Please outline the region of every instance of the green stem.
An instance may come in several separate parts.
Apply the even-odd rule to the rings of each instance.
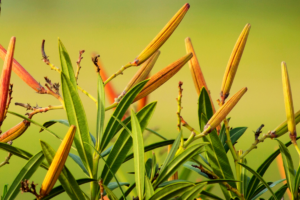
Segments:
[[[265,139],[270,138],[272,137],[268,134],[264,134],[262,138],[260,139],[255,140],[255,141],[250,147],[250,148],[245,151],[244,152],[240,157],[240,159],[242,159],[249,153],[254,149],[256,149],[258,144],[262,142],[264,142]]]
[[[130,63],[129,63],[124,66],[122,66],[122,68],[107,79],[104,83],[104,85],[105,85],[111,81],[112,80],[119,75],[123,74],[123,71],[132,66],[134,66]]]
[[[116,103],[114,103],[109,106],[105,108],[105,111],[109,110],[113,108],[117,107],[118,103],[114,102]]]
[[[98,193],[99,189],[99,186],[97,182],[93,181],[92,183],[91,181],[91,200],[97,200],[100,198],[98,197],[99,191]],[[97,179],[98,169],[99,159],[100,159],[99,155],[95,152],[93,158],[94,158],[93,161],[93,172],[92,172],[93,174],[91,178],[96,179]]]

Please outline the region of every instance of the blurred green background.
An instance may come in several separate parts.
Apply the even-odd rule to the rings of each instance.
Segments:
[[[156,72],[184,55],[185,51],[184,38],[191,37],[195,50],[213,99],[218,100],[224,71],[235,42],[246,23],[251,23],[251,29],[243,56],[231,90],[232,95],[245,85],[249,90],[230,114],[232,127],[245,126],[250,127],[236,146],[236,148],[246,150],[254,140],[253,130],[257,129],[261,124],[265,124],[264,133],[273,129],[285,119],[280,66],[281,61],[287,62],[292,88],[295,111],[300,109],[299,75],[300,71],[300,11],[300,1],[259,0],[245,1],[237,0],[227,1],[189,0],[191,7],[180,25],[161,49],[161,54],[152,72]],[[17,36],[15,58],[43,85],[45,75],[55,82],[59,81],[59,75],[44,64],[41,58],[40,48],[42,40],[46,39],[46,52],[51,62],[59,67],[59,63],[57,36],[61,39],[68,51],[75,67],[79,50],[86,50],[83,57],[79,79],[79,85],[96,96],[96,77],[95,70],[90,58],[92,51],[100,54],[107,73],[112,74],[127,62],[132,61],[155,36],[186,1],[178,0],[158,1],[160,0],[142,1],[135,0],[119,1],[89,0],[91,1],[67,0],[62,1],[56,0],[2,0],[0,22],[0,44],[7,48],[11,36]],[[197,110],[197,97],[187,64],[178,74],[151,95],[149,101],[159,101],[149,127],[158,128],[160,133],[169,138],[175,138],[178,134],[176,128],[176,99],[178,92],[177,85],[178,81],[183,81],[183,106],[182,115],[190,125],[198,129]],[[11,81],[14,85],[13,102],[37,104],[41,107],[60,104],[51,96],[37,94],[13,73]],[[54,137],[45,132],[39,133],[39,127],[32,125],[27,132],[12,144],[33,153],[40,151],[39,139],[45,140],[57,150],[59,143]],[[25,161],[13,155],[9,164],[0,169],[0,193],[3,185],[12,181],[25,163]],[[249,165],[256,169],[262,161],[276,149],[276,142],[268,140],[247,156]],[[96,108],[93,102],[84,95],[80,94],[85,107],[91,132],[95,132]],[[137,69],[133,67],[111,82],[120,93]],[[37,115],[33,119],[41,123],[51,119],[66,119],[64,112],[59,110]],[[275,161],[270,170],[264,177],[267,181],[274,181],[280,178]],[[5,131],[22,120],[18,117],[9,115],[1,129]],[[68,158],[67,165],[78,179],[85,176],[72,160]],[[40,185],[46,173],[42,168],[31,179]],[[62,125],[56,125],[52,129],[62,137],[68,129]],[[122,181],[125,173],[133,170],[132,163],[128,163],[118,175]],[[10,110],[25,114],[25,109],[11,104]],[[34,199],[31,194],[19,194],[18,199]],[[161,140],[152,135],[145,144]],[[0,160],[4,160],[7,153],[0,151]],[[292,154],[298,164],[296,152],[291,148]],[[64,194],[54,199],[68,199]],[[284,135],[281,140],[288,141],[288,135]],[[184,135],[188,136],[190,131],[184,130]],[[132,181],[133,175],[125,175]],[[86,185],[83,189],[88,192]],[[0,66],[4,65],[1,59]]]

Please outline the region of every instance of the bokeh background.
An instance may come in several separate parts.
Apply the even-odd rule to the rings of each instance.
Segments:
[[[300,76],[300,1],[260,0],[245,1],[235,0],[227,1],[189,0],[191,7],[180,25],[161,49],[161,54],[152,72],[156,72],[184,55],[185,51],[184,38],[191,37],[198,58],[213,99],[218,100],[224,71],[235,42],[246,23],[251,23],[251,29],[243,56],[231,90],[232,95],[241,88],[247,86],[249,90],[230,114],[232,127],[245,126],[249,127],[235,148],[246,150],[254,140],[254,132],[261,124],[265,124],[264,133],[273,129],[285,119],[280,66],[281,61],[287,62],[292,88],[295,111],[300,109]],[[120,1],[89,0],[91,1],[67,0],[62,1],[56,0],[3,0],[1,5],[2,9],[0,19],[0,44],[6,48],[11,36],[17,36],[15,58],[43,85],[45,75],[55,82],[59,81],[59,75],[44,64],[41,58],[40,48],[42,40],[46,39],[46,52],[51,62],[57,66],[60,65],[58,53],[57,37],[59,37],[67,48],[74,65],[78,57],[78,51],[84,49],[83,57],[79,79],[79,85],[93,95],[96,95],[96,77],[95,70],[90,58],[92,52],[98,52],[108,74],[112,74],[122,66],[136,57],[187,0],[145,1],[132,0]],[[183,81],[183,106],[182,115],[190,125],[198,129],[197,114],[197,97],[187,64],[179,73],[150,96],[149,102],[158,101],[157,107],[149,126],[168,138],[175,138],[178,134],[176,128],[176,99],[178,92],[177,85],[178,81]],[[14,85],[13,102],[28,103],[41,106],[58,105],[58,101],[51,96],[37,94],[13,73],[11,81]],[[46,141],[57,150],[59,141],[46,132],[39,133],[39,127],[31,125],[28,131],[12,144],[33,153],[40,151],[39,139]],[[277,148],[275,141],[267,140],[247,156],[249,165],[254,169]],[[22,159],[12,156],[10,164],[0,168],[0,193],[4,184],[10,184],[25,163]],[[84,95],[80,94],[85,107],[91,132],[95,133],[96,108],[93,102]],[[132,68],[125,71],[124,75],[118,77],[111,82],[120,93],[137,69]],[[37,115],[33,119],[41,123],[51,119],[66,119],[65,111],[59,110]],[[264,178],[268,181],[277,181],[280,177],[275,161]],[[2,127],[3,132],[22,120],[10,114]],[[132,163],[127,163],[118,176],[123,182],[125,176],[132,182],[134,177],[125,173],[133,170]],[[78,179],[85,176],[72,160],[68,158],[67,165]],[[40,184],[46,172],[40,168],[31,179]],[[61,125],[55,125],[51,129],[62,137],[68,128]],[[10,110],[25,114],[25,109],[11,104]],[[19,194],[18,199],[34,199],[31,194]],[[149,144],[161,139],[151,135],[145,143]],[[296,164],[298,158],[293,148],[290,149]],[[4,160],[8,153],[0,151],[0,160]],[[65,194],[54,199],[68,199]],[[284,135],[281,140],[288,141],[288,135]],[[188,136],[190,131],[184,130],[184,135]],[[88,186],[82,188],[88,193]],[[214,191],[219,192],[218,185]],[[1,68],[4,62],[0,60]]]

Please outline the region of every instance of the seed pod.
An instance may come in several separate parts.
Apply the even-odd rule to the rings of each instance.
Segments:
[[[250,29],[250,24],[246,24],[235,45],[229,60],[223,79],[221,90],[221,100],[224,104],[225,99],[228,97],[237,69],[244,50],[248,36]]]
[[[139,111],[144,107],[147,105],[148,100],[148,96],[146,96],[144,97],[138,101],[137,106],[137,111]]]
[[[158,58],[160,54],[160,51],[156,51],[150,58],[145,61],[133,77],[127,85],[125,89],[124,88],[124,93],[125,93],[129,90],[134,86],[142,81],[146,79],[152,69]]]
[[[137,96],[134,101],[134,102],[148,95],[152,92],[158,88],[167,81],[179,71],[192,57],[193,55],[194,54],[190,53],[188,54],[176,61],[171,64],[158,72],[152,76],[143,89]]]
[[[279,137],[288,132],[288,129],[287,120],[286,120],[282,123],[271,132],[271,136],[272,138],[276,138]],[[300,110],[294,114],[295,118],[295,124],[298,124],[300,121]]]
[[[155,52],[162,46],[171,35],[177,27],[181,21],[184,17],[186,13],[190,7],[191,6],[187,3],[181,8],[165,26],[158,34],[150,43],[139,55],[131,64],[137,66],[141,64],[145,61]]]
[[[233,108],[238,102],[245,93],[248,90],[246,89],[248,88],[244,87],[233,96],[217,111],[211,118],[208,122],[205,127],[205,129],[209,130],[209,132],[217,127],[226,117]]]
[[[23,67],[14,59],[13,60],[13,64],[12,68],[13,72],[17,74],[24,82],[38,93],[44,94],[47,93],[47,90],[38,83]],[[7,52],[0,44],[0,57],[3,61],[4,60],[7,53]]]
[[[30,122],[26,121],[28,120],[24,120],[12,128],[0,135],[0,142],[4,143],[15,140],[16,139],[22,135],[27,129],[30,125]]]
[[[56,182],[64,166],[70,150],[74,137],[76,130],[76,128],[73,124],[69,129],[62,142],[57,152],[54,157],[52,162],[45,177],[40,190],[40,199],[45,196],[49,194]]]
[[[0,80],[0,127],[2,124],[4,119],[4,115],[6,107],[7,100],[8,96],[10,81],[12,66],[14,52],[16,39],[15,37],[12,37],[9,44],[8,51],[8,52],[5,57],[4,63]]]
[[[286,113],[287,119],[287,124],[288,130],[290,134],[291,139],[294,143],[296,140],[296,135],[297,137],[296,131],[296,127],[294,115],[294,109],[293,104],[292,95],[289,78],[286,63],[284,62],[281,63],[282,71],[282,75],[283,91],[285,106]]]

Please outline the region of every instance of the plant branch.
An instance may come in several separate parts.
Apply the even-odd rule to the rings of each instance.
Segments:
[[[129,63],[124,66],[122,66],[120,70],[119,70],[107,79],[104,83],[104,85],[105,85],[111,81],[112,80],[119,75],[123,74],[124,71],[129,68],[133,66],[135,66],[130,63]]]
[[[33,183],[35,182],[33,182],[30,184],[29,180],[24,179],[26,180],[22,181],[21,182],[21,188],[20,188],[22,192],[27,193],[25,192],[31,193],[36,196],[37,199],[40,199],[40,195],[38,193],[37,195],[36,189],[36,185],[38,185]]]
[[[211,171],[210,171],[206,169],[201,165],[199,166],[195,165],[191,165],[194,167],[198,169],[202,172],[206,174],[210,179],[220,179],[216,174]],[[222,182],[222,183],[226,188],[234,193],[239,197],[240,197],[241,200],[245,200],[244,196],[235,188],[234,188],[231,186],[226,182]]]
[[[17,103],[17,102],[14,104],[25,108],[28,110],[32,110],[34,112],[26,113],[27,116],[28,114],[28,118],[31,119],[35,114],[40,113],[46,112],[50,110],[52,110],[63,109],[63,105],[55,106],[51,106],[51,105],[47,107],[42,108],[37,106],[35,107],[33,107],[29,104]]]
[[[13,154],[9,152],[8,155],[2,163],[0,163],[0,167],[5,166],[3,165],[9,164],[9,161],[11,157]],[[6,143],[10,144],[8,145],[12,145],[12,141],[10,141]]]
[[[8,97],[6,107],[4,114],[4,120],[6,118],[7,112],[12,99],[13,85],[14,84],[10,84],[8,93]]]
[[[86,50],[83,50],[79,51],[79,57],[76,63],[77,65],[77,69],[75,75],[76,82],[78,82],[78,78],[79,72],[81,68],[80,64],[82,59],[83,59],[82,55],[85,51]]]

